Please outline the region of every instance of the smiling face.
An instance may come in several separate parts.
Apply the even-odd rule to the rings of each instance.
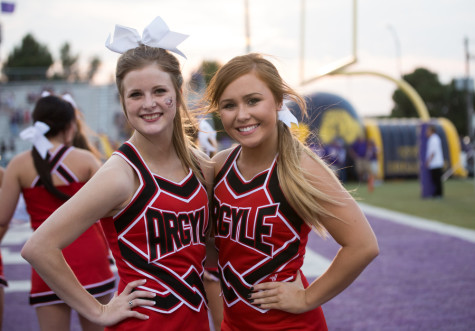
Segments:
[[[145,136],[162,135],[167,133],[171,135],[173,131],[173,121],[175,117],[177,109],[176,98],[176,92],[169,74],[161,70],[157,64],[151,64],[142,68],[128,72],[123,79],[123,99],[126,115],[132,127]]]
[[[276,102],[273,95],[267,85],[252,72],[247,74],[243,75],[232,82],[225,88],[219,100],[218,107],[223,126],[228,134],[245,148],[257,148],[265,146],[276,146],[277,142],[277,110],[279,106]]]

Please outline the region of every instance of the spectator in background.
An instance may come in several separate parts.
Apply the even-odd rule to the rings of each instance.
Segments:
[[[444,163],[443,152],[442,147],[442,143],[440,138],[436,132],[436,128],[433,124],[427,127],[426,134],[428,138],[426,154],[425,165],[429,169],[430,173],[430,178],[434,188],[432,196],[434,198],[439,198],[439,199],[443,197],[443,189],[442,178]]]
[[[0,331],[2,330],[3,317],[4,305],[4,287],[8,286],[8,284],[7,280],[4,275],[3,266],[2,256],[0,250]],[[8,228],[7,226],[0,226],[0,243],[3,238]],[[0,167],[0,188],[3,178],[4,172],[4,168]]]
[[[366,182],[367,178],[368,170],[368,164],[366,156],[367,148],[367,143],[364,135],[360,134],[350,147],[349,151],[350,155],[353,160],[357,177],[360,182]]]
[[[369,192],[373,192],[375,184],[376,179],[377,181],[378,171],[378,150],[374,140],[368,138],[367,143],[366,160],[368,168],[367,178],[368,182],[368,190]]]
[[[13,136],[17,136],[19,132],[20,128],[22,124],[22,116],[19,110],[15,110],[11,113],[10,117],[10,121],[9,123],[10,127],[10,131]]]
[[[7,151],[7,147],[5,142],[3,138],[0,143],[0,157],[1,155],[2,159]]]
[[[343,139],[339,137],[335,137],[329,145],[325,146],[325,159],[341,181],[344,182],[346,181],[346,171],[345,167],[346,161],[346,157],[347,153],[345,148]]]

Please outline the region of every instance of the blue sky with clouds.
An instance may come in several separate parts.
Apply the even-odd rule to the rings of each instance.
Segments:
[[[38,41],[47,46],[55,58],[59,58],[59,50],[64,41],[71,44],[73,53],[79,53],[83,65],[95,54],[104,62],[98,79],[99,83],[111,81],[117,56],[104,47],[106,37],[116,24],[134,27],[140,32],[156,16],[161,16],[172,30],[191,35],[179,47],[187,56],[189,60],[182,60],[184,75],[190,74],[204,60],[226,61],[245,52],[244,0],[86,0],[11,0],[17,4],[14,14],[0,14],[4,40],[0,46],[0,60],[4,60],[26,33],[32,33]],[[358,62],[349,70],[368,70],[381,72],[394,77],[411,72],[418,67],[424,67],[438,74],[443,84],[465,75],[464,38],[468,38],[471,52],[475,55],[475,0],[358,0],[357,5],[357,48]],[[301,4],[305,3],[305,75],[308,79],[323,65],[351,54],[351,11],[353,0],[307,0],[303,1],[265,0],[248,0],[251,41],[251,50],[270,54],[286,80],[299,89],[301,58]],[[322,78],[311,84],[301,88],[302,92],[323,91],[339,94],[350,101],[361,115],[366,116],[389,114],[392,106],[391,94],[396,87],[391,82],[368,76],[355,77],[338,76]],[[475,61],[471,61],[471,76],[475,75]]]

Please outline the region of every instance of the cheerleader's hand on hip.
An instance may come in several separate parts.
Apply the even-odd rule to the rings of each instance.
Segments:
[[[156,295],[155,293],[142,290],[133,290],[137,287],[146,283],[145,279],[129,282],[122,292],[118,296],[117,291],[111,300],[108,304],[103,306],[103,310],[101,316],[102,324],[107,326],[116,324],[121,321],[127,318],[134,318],[142,320],[148,320],[148,316],[137,311],[133,308],[140,306],[152,306],[156,303],[153,299]]]
[[[300,272],[297,272],[296,279],[292,282],[268,282],[254,285],[249,297],[250,302],[254,305],[256,305],[263,309],[277,309],[291,313],[297,314],[305,312],[308,310],[306,302],[305,290],[301,281]]]

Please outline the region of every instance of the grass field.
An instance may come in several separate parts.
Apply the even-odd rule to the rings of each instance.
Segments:
[[[467,179],[449,179],[444,184],[444,198],[439,200],[427,199],[422,199],[420,194],[421,190],[419,180],[397,180],[387,181],[376,187],[372,193],[368,192],[366,184],[350,183],[346,183],[345,187],[352,192],[353,196],[359,201],[371,205],[425,218],[439,221],[445,223],[468,228],[475,229],[475,183],[473,178]]]

